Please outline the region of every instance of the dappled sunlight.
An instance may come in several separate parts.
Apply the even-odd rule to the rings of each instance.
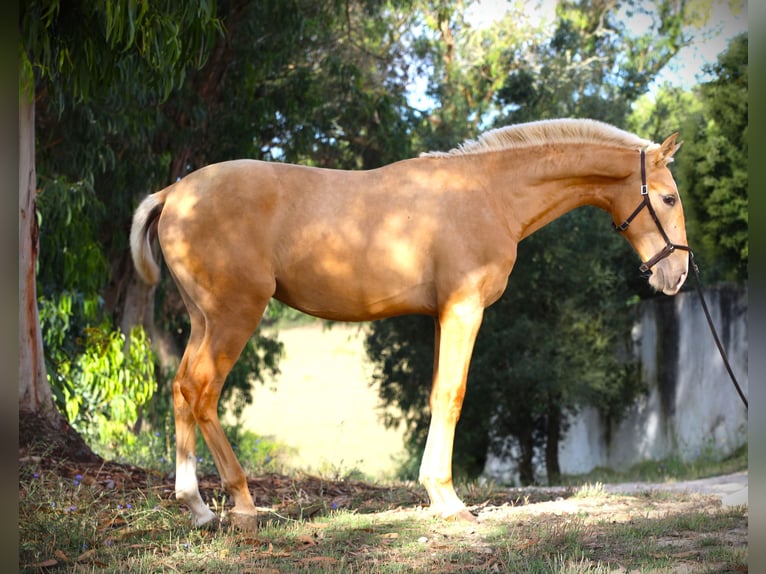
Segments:
[[[229,368],[256,327],[272,295],[299,310],[330,320],[363,321],[405,314],[427,314],[438,318],[431,400],[431,420],[419,474],[432,503],[446,517],[467,513],[452,484],[452,459],[455,428],[461,410],[473,347],[486,308],[501,297],[515,262],[517,241],[571,210],[588,204],[611,210],[614,220],[630,209],[637,195],[652,214],[654,210],[637,191],[648,181],[652,194],[667,193],[676,187],[666,167],[676,149],[675,135],[650,150],[648,180],[644,167],[646,140],[614,127],[595,121],[566,119],[523,124],[492,131],[452,153],[402,161],[371,171],[347,171],[244,160],[225,162],[203,168],[146,200],[139,208],[131,235],[136,262],[148,260],[150,253],[136,250],[156,221],[165,259],[189,308],[193,333],[173,387],[179,455],[193,457],[191,431],[199,425],[238,513],[255,513],[245,474],[219,423],[216,406]],[[199,524],[213,517],[198,497],[190,470],[178,462],[177,477],[189,475],[184,496]],[[648,226],[655,225],[654,235],[664,237],[660,223],[637,217],[633,226],[621,228],[629,241],[646,240]],[[684,216],[679,205],[655,219],[676,230]],[[663,278],[676,254],[662,260]]]
[[[711,496],[658,490],[632,495],[605,493],[597,488],[576,497],[556,489],[471,489],[478,523],[448,522],[436,519],[410,484],[374,485],[352,480],[328,480],[307,476],[264,475],[249,482],[257,498],[265,502],[259,509],[259,529],[254,532],[240,531],[225,521],[209,530],[194,529],[172,499],[172,482],[157,476],[153,481],[116,464],[70,464],[25,460],[21,465],[19,492],[20,538],[19,566],[29,571],[58,567],[117,572],[150,572],[171,564],[193,564],[196,570],[223,572],[328,572],[350,571],[370,574],[398,570],[409,572],[549,572],[567,564],[574,574],[652,568],[654,572],[670,572],[682,564],[685,572],[734,571],[747,564],[748,513],[741,507],[723,509]],[[219,510],[231,504],[212,480],[202,480],[204,496]]]

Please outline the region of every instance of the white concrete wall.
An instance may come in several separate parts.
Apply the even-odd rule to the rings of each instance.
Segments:
[[[635,349],[649,390],[626,413],[621,421],[612,422],[611,429],[594,408],[585,408],[573,419],[559,451],[561,469],[564,474],[583,474],[597,467],[624,469],[640,461],[661,459],[675,453],[687,460],[693,459],[708,447],[721,454],[730,453],[747,440],[747,413],[729,377],[711,334],[697,292],[684,292],[673,298],[642,303],[641,317],[634,329]],[[705,298],[735,374],[746,397],[748,392],[747,289],[717,288],[706,290]],[[485,469],[486,476],[505,482],[516,482],[515,464],[510,460],[499,459],[490,454]],[[544,463],[541,459],[540,474],[544,482]]]

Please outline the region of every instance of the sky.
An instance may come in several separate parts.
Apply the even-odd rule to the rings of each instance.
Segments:
[[[710,79],[702,70],[705,64],[716,63],[718,55],[726,49],[729,41],[735,36],[743,32],[747,32],[747,4],[743,5],[740,13],[735,15],[731,12],[728,2],[716,2],[709,22],[704,33],[708,33],[712,36],[693,45],[682,49],[679,53],[663,72],[658,80],[659,84],[665,81],[687,88]]]

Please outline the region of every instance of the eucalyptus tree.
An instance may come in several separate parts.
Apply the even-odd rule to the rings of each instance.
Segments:
[[[130,13],[130,3],[108,3],[102,12],[83,15],[54,3],[29,5],[21,21],[28,29],[30,71],[38,59],[48,58],[37,78],[38,161],[41,168],[39,203],[42,251],[37,278],[48,340],[45,351],[54,372],[84,353],[82,344],[96,308],[128,334],[133,326],[143,324],[151,335],[159,357],[161,376],[172,374],[174,360],[188,329],[183,304],[168,280],[155,293],[136,280],[126,245],[132,209],[141,197],[208,163],[242,157],[350,168],[371,168],[409,155],[409,109],[404,98],[408,65],[400,41],[410,25],[409,2],[329,2],[267,0],[263,2],[236,1],[179,6],[179,19],[195,19],[180,32],[166,8]],[[226,389],[239,389],[246,401],[250,384],[263,372],[275,370],[281,347],[276,340],[258,333],[248,345]],[[97,67],[94,78],[78,71],[88,82],[86,91],[66,82],[71,55]],[[166,60],[178,66],[160,79],[150,74]],[[66,373],[54,373],[54,390],[66,385]],[[159,395],[153,403],[167,410],[167,396]],[[177,35],[158,38],[165,25]],[[157,42],[143,27],[156,26]],[[84,24],[80,30],[68,30],[79,20]],[[55,30],[52,40],[37,35]]]
[[[71,110],[66,104],[96,101],[127,104],[150,100],[160,101],[182,82],[188,67],[202,65],[219,29],[213,2],[202,1],[179,4],[143,3],[120,1],[94,5],[90,3],[62,3],[58,0],[41,0],[21,3],[19,16],[20,28],[19,64],[20,74],[19,113],[19,241],[20,245],[19,384],[19,409],[27,416],[37,414],[54,423],[61,423],[47,377],[37,303],[36,271],[38,262],[38,238],[46,229],[38,224],[38,184],[36,157],[41,150],[35,146],[36,106],[56,109],[61,118]],[[76,201],[90,194],[91,174],[85,173],[74,180]],[[103,262],[96,257],[89,260],[100,272]],[[93,163],[105,160],[95,152],[89,159]],[[73,270],[86,276],[91,268]],[[66,203],[70,198],[64,193],[59,198]],[[48,173],[49,180],[55,180],[57,175]],[[71,219],[65,217],[64,222],[70,225]]]

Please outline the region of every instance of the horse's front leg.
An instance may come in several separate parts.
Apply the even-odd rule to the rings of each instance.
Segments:
[[[483,306],[465,302],[445,309],[437,320],[433,385],[430,396],[431,418],[426,444],[420,468],[419,479],[428,493],[432,509],[446,518],[455,519],[475,520],[455,492],[452,479],[452,457],[456,424],[459,419],[466,388],[467,375],[474,344],[483,316]]]

